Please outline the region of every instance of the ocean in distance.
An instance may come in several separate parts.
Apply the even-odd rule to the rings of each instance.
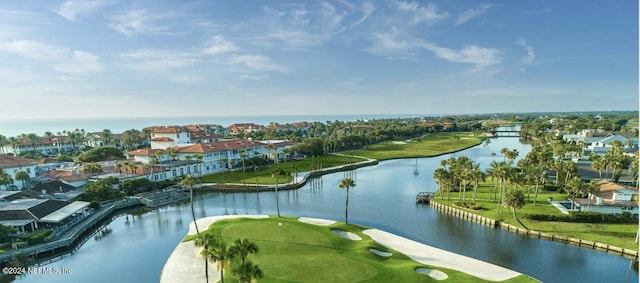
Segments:
[[[265,116],[230,116],[174,117],[132,117],[53,119],[28,119],[0,120],[0,134],[9,137],[32,133],[43,136],[45,132],[49,131],[55,134],[64,131],[71,131],[75,129],[83,129],[88,132],[98,132],[108,129],[113,133],[121,133],[130,129],[135,129],[140,130],[146,127],[152,126],[175,125],[202,124],[217,124],[225,127],[235,123],[253,123],[261,125],[267,125],[273,122],[281,124],[306,121],[306,122],[349,121],[391,118],[406,118],[426,115],[400,114],[354,114],[352,115],[293,115],[287,116],[283,115]]]

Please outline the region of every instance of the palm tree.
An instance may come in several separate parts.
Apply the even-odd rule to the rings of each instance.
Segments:
[[[200,254],[204,257],[205,263],[205,274],[206,282],[209,282],[208,267],[208,258],[207,254],[208,248],[209,246],[213,246],[216,242],[216,240],[212,233],[203,233],[201,234],[200,234],[195,238],[194,243],[197,247],[204,247]]]
[[[53,134],[51,131],[46,131],[44,134],[44,135],[47,139],[49,143],[50,146],[54,145],[53,144],[52,139],[54,135]]]
[[[280,217],[279,202],[278,190],[279,176],[281,172],[281,169],[277,168],[272,171],[272,176],[275,176],[276,178],[275,191],[276,203],[277,209],[277,213],[278,217]]]
[[[22,170],[18,170],[14,175],[14,179],[18,181],[21,181],[22,185],[23,190],[24,189],[30,180],[30,176],[29,175],[26,171]]]
[[[9,173],[5,172],[0,166],[0,186],[4,186],[6,191],[7,189],[8,191],[8,186],[14,183],[14,182],[12,178]]]
[[[245,259],[248,254],[254,254],[258,252],[259,250],[258,246],[253,242],[245,238],[235,239],[233,248],[234,250],[234,254],[240,256],[241,258],[241,264],[245,264]]]
[[[189,175],[183,179],[181,183],[181,186],[185,187],[189,187],[190,191],[190,203],[192,216],[197,235],[198,234],[200,234],[197,224],[194,210],[193,201],[193,186],[201,182],[200,181],[200,180],[192,175]]]
[[[583,183],[580,177],[576,176],[575,176],[565,183],[565,190],[566,192],[571,194],[572,198],[571,207],[572,211],[574,209],[574,205],[575,195],[581,192],[583,188]]]
[[[121,163],[117,163],[116,162],[115,167],[118,171],[120,174],[120,175],[122,174],[122,170],[123,164]]]
[[[201,176],[202,162],[204,158],[202,154],[197,153],[194,155],[194,159],[198,162],[198,177],[200,177]]]
[[[524,228],[528,230],[528,228],[521,222],[517,216],[516,211],[518,209],[525,205],[524,194],[519,190],[511,190],[505,194],[504,199],[502,204],[506,207],[511,209],[514,219]]]
[[[232,269],[232,276],[242,283],[250,283],[257,282],[257,278],[258,279],[263,277],[263,271],[256,265],[249,261],[242,263],[239,267]]]
[[[587,207],[587,211],[589,211],[590,207],[591,198],[600,191],[600,186],[595,180],[591,180],[589,183],[584,185],[584,188],[589,194],[588,202]]]
[[[40,138],[37,134],[33,133],[31,133],[27,135],[26,134],[26,138],[32,146],[34,153],[35,156],[39,156],[39,155],[36,148],[36,144],[41,143]]]
[[[240,153],[240,157],[242,162],[243,172],[243,180],[245,187],[246,185],[246,179],[245,175],[246,171],[245,163],[245,159],[247,156],[246,151],[247,150],[243,149],[238,153]]]
[[[223,171],[223,185],[225,182],[226,170],[225,168],[227,163],[227,159],[226,158],[222,158],[218,160],[219,164]]]
[[[470,175],[474,185],[473,189],[473,193],[472,202],[475,203],[476,197],[477,188],[478,188],[480,182],[484,182],[486,178],[486,174],[480,169],[480,164],[478,163],[474,163]]]
[[[349,195],[349,191],[350,189],[355,187],[356,185],[353,180],[348,178],[344,178],[339,185],[339,189],[340,188],[346,191],[345,211],[345,223],[348,224],[348,207]]]
[[[221,283],[224,283],[224,270],[225,266],[229,265],[234,257],[235,256],[234,251],[235,250],[228,246],[225,242],[221,241],[217,241],[207,249],[207,254],[209,258],[215,261],[218,269],[220,272]]]
[[[0,134],[0,154],[4,154],[5,152],[5,146],[9,144],[9,141],[7,137],[3,135]]]

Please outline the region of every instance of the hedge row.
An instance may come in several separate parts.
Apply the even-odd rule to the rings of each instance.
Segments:
[[[637,214],[632,214],[628,212],[624,212],[617,214],[605,214],[593,212],[574,212],[568,215],[533,214],[526,214],[522,217],[529,220],[546,221],[567,222],[586,223],[638,223],[639,218]]]

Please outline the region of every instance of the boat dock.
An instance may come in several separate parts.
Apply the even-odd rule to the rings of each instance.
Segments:
[[[427,204],[429,204],[430,200],[435,196],[435,193],[431,192],[420,192],[416,197],[416,203]]]

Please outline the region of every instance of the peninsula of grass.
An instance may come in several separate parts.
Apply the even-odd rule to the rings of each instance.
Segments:
[[[448,153],[454,152],[474,146],[482,143],[484,136],[477,135],[473,133],[465,132],[457,133],[436,133],[413,139],[400,141],[388,141],[380,144],[370,145],[363,149],[343,152],[343,153],[358,156],[381,160],[401,158],[430,157],[437,156]]]
[[[538,214],[559,215],[563,214],[548,202],[549,197],[555,200],[570,199],[570,195],[554,191],[540,190],[534,206],[534,195],[533,191],[528,199],[526,188],[520,188],[525,194],[526,204],[515,212],[528,229],[564,237],[570,237],[607,244],[631,250],[638,250],[638,245],[635,241],[638,230],[638,224],[598,223],[581,223],[546,221],[537,221],[524,218],[525,214]],[[468,208],[454,204],[459,201],[459,192],[452,192],[450,200],[447,199],[447,194],[442,198],[439,191],[431,201],[463,210],[478,215],[503,222],[517,227],[521,227],[513,217],[510,209],[504,207],[498,213],[498,203],[490,197],[491,185],[489,177],[486,183],[481,183],[478,188],[474,205],[471,198],[472,191],[468,189],[466,197],[462,202],[470,204]],[[510,184],[509,189],[514,189]]]
[[[355,157],[350,157],[338,155],[326,155],[318,157],[309,157],[296,160],[286,161],[281,161],[271,166],[257,170],[247,167],[243,173],[241,165],[236,171],[224,172],[203,176],[200,178],[203,183],[233,184],[264,185],[275,185],[277,180],[277,184],[285,184],[291,182],[296,173],[307,172],[314,170],[344,165],[351,163],[364,161],[366,159]],[[287,173],[277,177],[273,176],[273,171],[279,169]]]
[[[281,218],[272,217],[260,219],[237,218],[217,221],[211,225],[205,233],[211,233],[218,239],[231,243],[236,239],[243,238],[248,239],[257,244],[260,251],[247,257],[262,269],[264,276],[258,282],[430,282],[436,280],[415,271],[420,267],[439,270],[447,274],[448,278],[443,282],[488,282],[462,272],[421,264],[396,251],[383,247],[361,232],[365,227],[338,222],[328,226],[319,226],[300,222],[294,218],[286,217]],[[350,240],[335,234],[331,230],[340,230],[353,233],[361,237],[359,241]],[[522,275],[504,282],[539,282],[527,276]],[[383,252],[390,252],[393,256],[385,257],[373,253],[368,249],[376,249]],[[226,272],[225,282],[238,282]],[[191,241],[196,235],[185,237],[185,241]],[[233,261],[232,266],[240,263]]]

